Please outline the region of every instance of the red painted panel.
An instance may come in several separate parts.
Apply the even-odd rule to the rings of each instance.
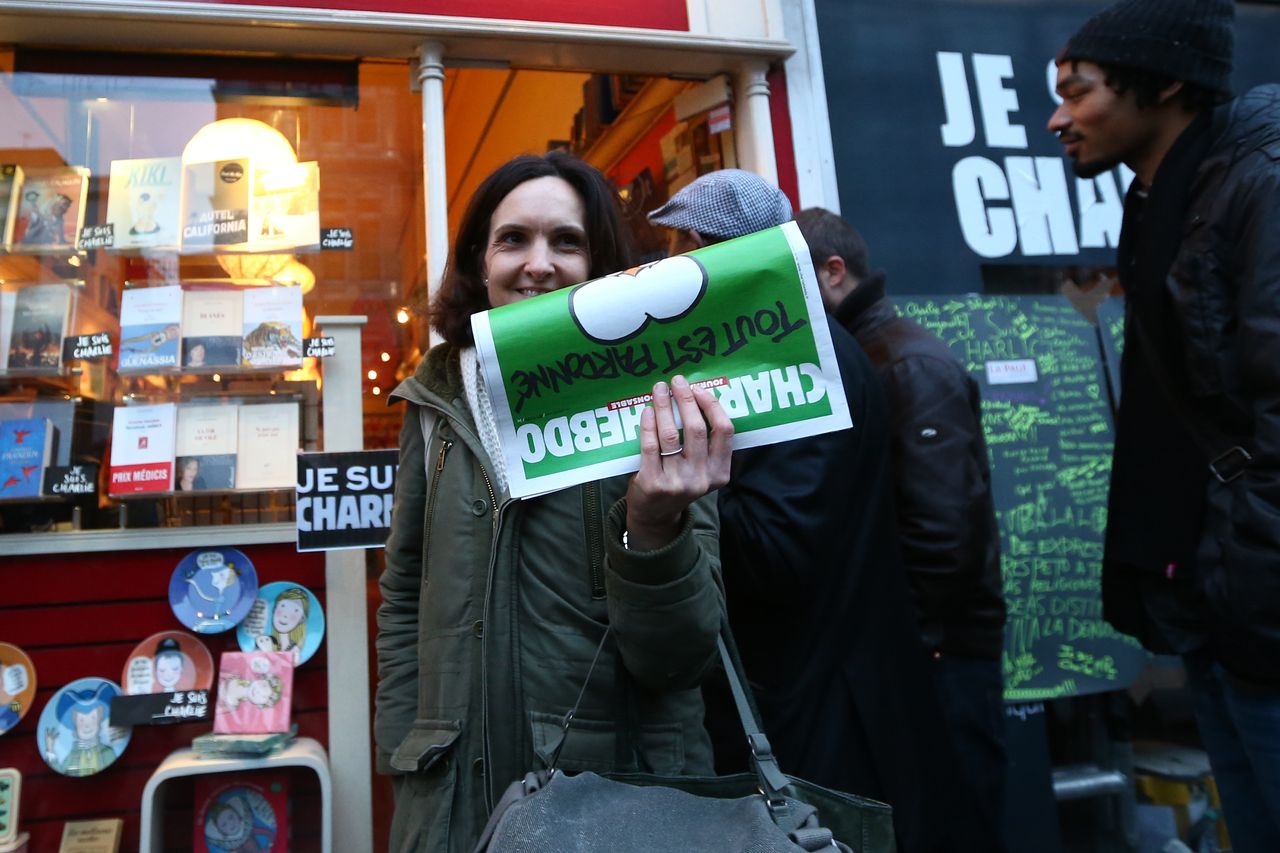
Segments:
[[[543,22],[583,24],[688,31],[687,0],[650,0],[646,2],[585,0],[544,0],[538,3],[529,3],[525,0],[390,0],[281,0],[275,3],[257,2],[253,0],[193,0],[214,5],[255,5],[367,12],[379,12],[490,18]]]
[[[779,186],[788,197],[796,211],[799,211],[798,175],[789,112],[789,102],[787,94],[785,71],[782,65],[772,68],[767,77],[770,94],[770,108]]]
[[[160,630],[181,628],[168,605],[167,588],[174,567],[190,548],[155,551],[0,558],[0,639],[23,647],[35,663],[39,688],[33,708],[16,728],[0,738],[0,766],[16,766],[24,775],[23,828],[32,834],[31,851],[57,850],[65,820],[119,817],[126,819],[122,850],[137,849],[142,789],[157,765],[174,750],[189,745],[193,737],[211,729],[207,723],[135,728],[128,748],[111,768],[96,776],[76,780],[53,773],[40,756],[37,735],[39,713],[58,688],[80,676],[99,676],[118,681],[127,658],[137,642]],[[291,544],[242,547],[254,564],[261,583],[284,579],[307,585],[325,602],[323,554],[298,554]],[[317,653],[296,675],[293,717],[303,735],[328,743],[326,646]],[[315,824],[319,802],[300,784],[301,797],[294,802],[294,825]],[[186,789],[186,830],[173,836],[166,834],[166,849],[190,850],[190,791]],[[222,651],[238,649],[233,633],[201,637],[216,660]],[[305,832],[295,850],[318,849],[318,839]]]

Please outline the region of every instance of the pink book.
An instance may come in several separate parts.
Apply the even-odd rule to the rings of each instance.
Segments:
[[[289,731],[290,723],[293,668],[291,652],[223,652],[220,661],[218,692],[214,721],[214,732],[222,734],[263,734]]]

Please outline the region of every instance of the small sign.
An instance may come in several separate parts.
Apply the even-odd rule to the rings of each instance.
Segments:
[[[327,358],[335,355],[335,339],[329,335],[324,337],[314,337],[304,338],[304,357],[311,358]]]
[[[1038,373],[1034,359],[1017,359],[1011,360],[989,361],[985,363],[987,380],[990,385],[1030,384],[1038,381]]]
[[[69,466],[50,466],[45,471],[42,493],[46,496],[69,496],[92,495],[97,493],[98,467],[95,463]]]
[[[69,821],[64,824],[64,829],[58,853],[118,853],[123,829],[123,821],[120,817],[95,820]]]
[[[77,335],[63,338],[63,360],[96,361],[106,360],[113,355],[113,346],[109,333],[105,332],[98,332],[85,335]]]
[[[306,551],[383,547],[389,534],[396,470],[398,466],[399,450],[390,449],[333,453],[303,453],[298,455],[297,508],[297,550]]]
[[[92,249],[111,248],[115,246],[114,223],[105,224],[86,226],[81,229],[77,244],[77,248],[84,250]]]
[[[208,688],[168,692],[117,696],[112,700],[110,712],[112,721],[118,725],[166,725],[197,721],[207,721],[212,719]]]
[[[320,243],[322,250],[352,251],[354,246],[354,234],[351,228],[339,227],[341,228],[322,228]]]
[[[709,110],[708,117],[708,130],[710,134],[717,134],[725,132],[732,128],[731,109],[728,103]]]

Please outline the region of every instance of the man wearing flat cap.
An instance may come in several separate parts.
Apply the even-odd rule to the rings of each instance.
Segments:
[[[1213,769],[1235,851],[1280,851],[1280,85],[1264,85],[1231,100],[1234,4],[1228,0],[1120,0],[1088,20],[1057,55],[1057,91],[1063,100],[1047,125],[1061,140],[1078,176],[1090,177],[1123,162],[1137,174],[1126,199],[1117,266],[1126,297],[1125,341],[1103,573],[1104,614],[1117,629],[1136,636],[1152,651],[1183,655],[1202,739]]]
[[[905,853],[990,853],[990,847],[959,841],[955,760],[945,739],[942,712],[918,633],[896,539],[887,404],[873,366],[850,334],[834,323],[830,332],[853,423],[852,429],[734,452],[730,483],[719,492],[721,558],[729,619],[774,752],[784,771],[815,783],[890,803],[899,849]],[[729,240],[790,221],[793,209],[783,192],[751,172],[724,170],[701,176],[648,216],[652,223],[670,228],[672,255]],[[714,685],[706,689],[708,725],[721,773],[745,769],[743,733],[731,705]]]

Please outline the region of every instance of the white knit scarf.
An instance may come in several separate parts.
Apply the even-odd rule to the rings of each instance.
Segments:
[[[481,375],[481,367],[474,347],[466,347],[460,351],[461,369],[466,399],[476,425],[480,440],[491,462],[491,472],[501,495],[507,493],[507,477],[504,458],[498,437],[496,421],[491,401]]]

